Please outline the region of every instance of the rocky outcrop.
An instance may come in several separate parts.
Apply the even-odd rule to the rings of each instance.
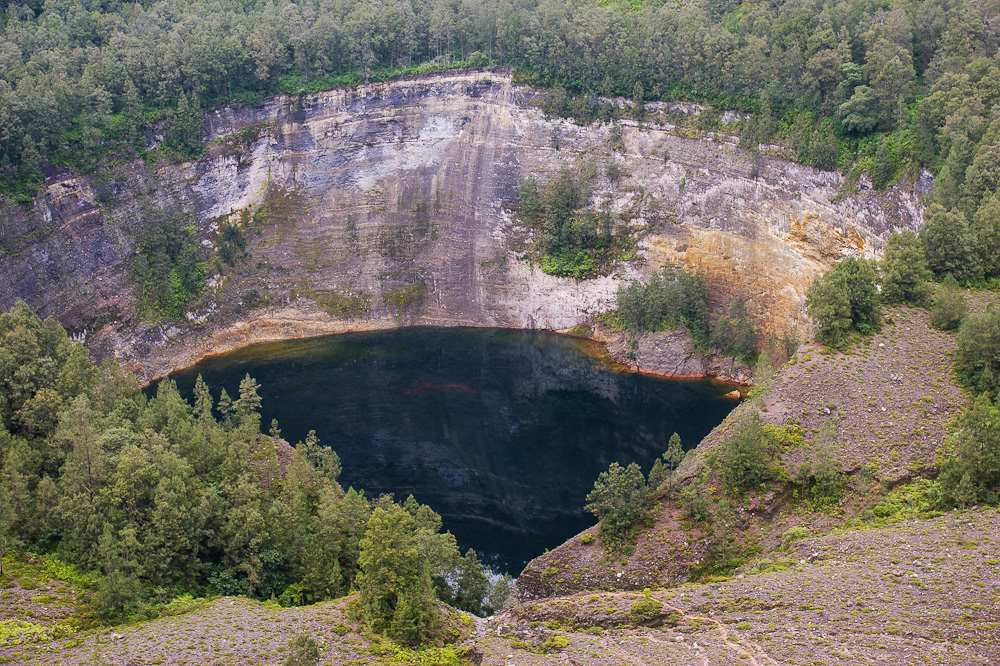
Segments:
[[[442,74],[295,97],[276,96],[260,106],[215,111],[206,117],[210,143],[201,161],[177,165],[130,164],[101,180],[54,173],[33,208],[4,210],[0,262],[0,308],[24,298],[43,315],[53,314],[73,332],[84,333],[97,356],[117,355],[147,380],[208,354],[260,340],[409,324],[489,326],[567,330],[612,307],[618,286],[671,262],[704,268],[717,307],[741,295],[766,334],[804,328],[803,293],[809,282],[841,255],[877,256],[891,228],[920,226],[919,186],[877,194],[870,190],[846,191],[843,177],[741,149],[726,134],[699,135],[671,124],[670,109],[656,108],[647,122],[584,126],[546,116],[529,102],[534,92],[514,86],[506,73],[476,71]],[[616,210],[628,210],[640,240],[638,258],[607,277],[584,281],[548,276],[523,257],[531,235],[516,226],[509,210],[516,204],[518,180],[531,174],[543,182],[565,164],[579,169],[590,162],[597,174],[594,205],[609,197]],[[207,247],[213,247],[223,221],[245,226],[250,259],[232,269],[213,262],[206,288],[183,321],[164,326],[144,320],[136,308],[137,293],[128,271],[135,235],[149,206],[175,206],[185,210]],[[684,343],[663,336],[648,340],[637,356],[668,372],[698,374],[703,369],[673,355]],[[613,161],[624,176],[609,181],[605,166]]]
[[[736,358],[720,356],[705,356],[698,351],[690,335],[683,329],[671,331],[657,331],[631,339],[625,332],[598,324],[594,328],[592,337],[605,346],[612,359],[634,371],[677,379],[710,377],[729,383],[747,385],[752,384],[752,370]]]

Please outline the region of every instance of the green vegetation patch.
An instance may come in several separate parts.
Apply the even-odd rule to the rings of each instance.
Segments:
[[[72,634],[76,631],[69,625],[65,624],[49,625],[43,625],[20,620],[0,620],[0,648],[29,643],[37,643],[60,639]]]
[[[141,224],[138,228],[138,251],[132,262],[132,271],[140,286],[140,308],[156,318],[178,318],[182,316],[189,301],[200,293],[207,273],[207,257],[196,228],[185,224],[187,220],[185,215],[176,205],[163,208],[147,208],[143,210]]]
[[[633,622],[642,623],[649,622],[658,618],[662,611],[664,604],[661,602],[652,598],[649,589],[644,591],[643,597],[634,602],[630,608],[629,617]]]
[[[372,295],[365,293],[347,293],[331,290],[309,290],[303,293],[313,300],[324,310],[330,314],[343,319],[365,316],[371,312]]]
[[[592,166],[574,170],[565,165],[540,190],[533,176],[521,182],[517,212],[523,224],[536,232],[535,254],[544,272],[561,277],[571,277],[581,280],[608,274],[633,247],[634,240],[627,226],[620,223],[620,216],[612,212],[610,200],[606,200],[600,211],[590,209],[591,182],[597,173]]]
[[[0,474],[38,490],[23,495],[22,512],[7,511],[0,522],[0,546],[6,550],[3,598],[47,607],[47,617],[66,613],[67,598],[77,591],[55,581],[69,580],[74,588],[91,588],[79,598],[77,621],[91,627],[190,613],[207,607],[206,593],[309,604],[359,592],[351,620],[410,645],[453,642],[463,631],[457,612],[441,611],[442,604],[483,616],[501,606],[509,590],[510,578],[492,579],[474,551],[460,552],[452,535],[441,531],[441,517],[411,497],[399,504],[389,496],[373,499],[337,484],[340,461],[329,447],[320,446],[313,432],[292,448],[275,440],[281,433],[273,422],[270,436],[261,433],[259,384],[247,375],[234,398],[224,390],[215,397],[199,376],[190,404],[182,398],[175,383],[165,378],[149,396],[113,363],[93,367],[83,347],[72,343],[55,320],[41,321],[21,302],[0,318],[0,406]],[[67,629],[7,621],[0,626],[1,645],[52,639]],[[54,552],[38,560],[24,553],[38,546]],[[24,592],[44,586],[44,595]],[[280,461],[274,452],[285,445]]]
[[[385,303],[400,312],[408,311],[417,307],[424,299],[428,292],[428,287],[426,283],[423,281],[385,293],[383,297]]]

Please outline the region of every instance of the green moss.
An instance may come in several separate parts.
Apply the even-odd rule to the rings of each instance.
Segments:
[[[18,620],[0,621],[0,648],[13,645],[42,642],[59,639],[73,634],[73,629],[67,625],[63,624],[49,626]]]

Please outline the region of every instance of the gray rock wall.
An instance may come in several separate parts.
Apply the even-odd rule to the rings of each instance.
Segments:
[[[1,211],[4,253],[0,255],[0,308],[21,297],[76,332],[86,329],[95,355],[116,355],[147,380],[207,355],[259,340],[411,324],[498,326],[566,330],[612,307],[618,286],[671,262],[705,269],[719,307],[738,294],[747,299],[764,332],[807,328],[802,295],[811,280],[843,255],[877,256],[892,227],[920,227],[920,189],[845,193],[843,177],[738,148],[726,134],[697,135],[656,111],[643,127],[633,121],[585,127],[549,117],[525,101],[535,93],[516,87],[504,73],[461,72],[325,92],[300,98],[275,97],[258,107],[222,110],[208,114],[209,146],[198,163],[159,166],[136,163],[120,169],[108,183],[55,174],[31,210]],[[548,276],[522,258],[531,238],[511,220],[519,179],[532,175],[542,183],[564,165],[579,169],[590,163],[598,175],[593,204],[609,197],[618,210],[630,209],[641,236],[640,257],[609,276],[586,281]],[[185,321],[168,325],[142,320],[126,265],[135,251],[131,241],[148,205],[180,206],[196,225],[206,245],[214,244],[220,223],[245,224],[251,258],[242,265],[215,271]],[[605,175],[610,160],[625,174],[613,183]],[[108,204],[94,204],[97,186],[105,191]]]

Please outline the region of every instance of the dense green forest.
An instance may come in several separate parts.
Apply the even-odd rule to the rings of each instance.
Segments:
[[[893,2],[865,0],[820,3],[711,0],[690,3],[569,0],[317,0],[249,2],[226,0],[153,0],[141,4],[79,0],[0,0],[0,167],[4,191],[25,201],[46,163],[87,171],[144,153],[156,132],[166,136],[157,152],[195,157],[201,150],[200,110],[223,103],[254,102],[273,92],[300,92],[457,64],[511,66],[520,81],[565,89],[561,111],[586,118],[601,95],[622,95],[636,100],[691,99],[758,112],[744,134],[750,148],[778,136],[801,161],[829,169],[859,163],[880,187],[892,181],[909,163],[929,166],[938,176],[938,203],[963,214],[970,225],[1000,180],[1000,125],[994,109],[1000,96],[1000,69],[997,64],[1000,5],[994,0]]]
[[[247,376],[235,398],[223,391],[216,402],[199,377],[192,406],[183,399],[172,382],[164,379],[150,398],[112,363],[94,367],[82,346],[72,342],[53,319],[39,320],[22,302],[0,317],[0,550],[21,549],[47,554],[99,575],[85,614],[100,623],[150,617],[177,595],[227,594],[275,600],[283,605],[301,605],[360,591],[359,615],[378,630],[410,644],[434,638],[438,600],[481,615],[502,602],[506,578],[492,582],[473,550],[461,555],[451,534],[441,532],[441,516],[410,498],[400,504],[387,497],[370,499],[352,488],[345,492],[336,481],[341,468],[336,454],[311,436],[293,448],[281,440],[275,422],[266,436],[260,431],[258,383]]]

